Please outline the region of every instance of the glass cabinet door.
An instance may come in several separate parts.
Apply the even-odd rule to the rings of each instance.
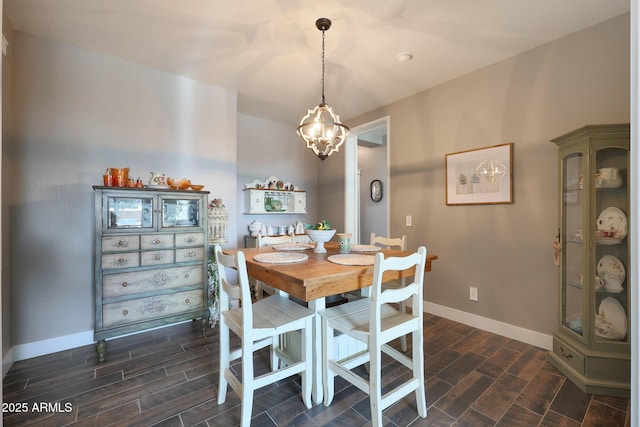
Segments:
[[[161,228],[188,227],[201,227],[200,208],[200,198],[195,199],[184,197],[162,197],[161,202],[162,209]]]
[[[570,154],[563,158],[562,169],[562,186],[563,190],[562,213],[562,228],[564,232],[562,236],[562,244],[564,255],[562,259],[562,324],[572,332],[583,337],[583,324],[585,320],[583,303],[586,284],[589,278],[584,276],[584,238],[588,230],[583,229],[585,206],[586,201],[584,185],[584,157],[583,153],[578,152]]]
[[[107,207],[108,215],[107,224],[107,229],[135,229],[154,228],[155,226],[153,219],[154,206],[153,205],[154,197],[128,196],[109,196],[107,199]]]
[[[595,314],[594,323],[594,338],[596,342],[617,342],[628,343],[628,329],[629,297],[627,277],[628,261],[627,216],[629,211],[627,181],[627,150],[622,148],[609,147],[595,151],[595,168],[597,172],[594,178],[595,194],[594,212],[595,224],[595,252],[594,257],[595,272],[593,270],[595,295],[592,310]]]

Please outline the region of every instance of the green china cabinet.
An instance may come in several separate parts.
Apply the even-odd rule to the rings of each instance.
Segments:
[[[630,212],[629,193],[629,164],[630,128],[628,124],[615,125],[594,125],[586,126],[552,140],[559,147],[560,187],[558,240],[559,246],[559,308],[558,329],[554,334],[552,351],[548,354],[551,362],[586,393],[628,396],[630,387],[630,312],[631,306],[630,293],[628,220]]]

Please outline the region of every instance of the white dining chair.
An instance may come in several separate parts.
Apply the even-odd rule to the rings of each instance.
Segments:
[[[377,253],[375,257],[372,290],[370,298],[355,300],[345,304],[319,311],[321,317],[323,344],[322,361],[324,392],[324,406],[330,405],[333,399],[335,375],[339,375],[369,395],[370,400],[372,423],[374,427],[382,426],[382,411],[409,394],[415,392],[418,414],[425,419],[427,415],[426,400],[424,383],[423,290],[427,250],[423,245],[414,253],[405,257],[390,257],[385,259],[383,253]],[[411,373],[406,381],[383,394],[382,373],[382,351],[409,369]],[[334,359],[333,341],[335,332],[345,334],[367,345],[365,350],[339,360]],[[401,271],[415,267],[413,282],[397,289],[382,289],[383,274],[388,270]],[[412,354],[411,358],[392,347],[387,343],[407,333],[412,333]],[[400,312],[393,303],[411,299],[411,313]],[[352,370],[368,362],[370,367],[368,380]],[[402,372],[394,372],[394,379],[406,378]]]
[[[301,374],[302,400],[307,408],[311,408],[312,372],[313,368],[312,339],[312,321],[315,316],[314,312],[277,294],[252,303],[244,252],[238,252],[234,255],[224,254],[220,246],[216,244],[214,251],[219,274],[220,308],[220,357],[218,395],[217,400],[219,406],[225,402],[228,384],[241,399],[241,426],[246,427],[250,426],[254,394],[255,390],[296,374]],[[278,347],[280,335],[293,331],[300,331],[301,339],[301,356],[298,360],[290,353]],[[254,351],[271,345],[270,351],[272,355],[272,370],[261,375],[255,376],[254,369]],[[230,330],[240,338],[240,348],[230,350]],[[231,368],[230,362],[241,358],[241,375],[237,376]],[[237,270],[238,284],[232,284],[228,279],[227,269]],[[230,298],[240,299],[240,308],[229,308]],[[285,363],[278,369],[278,359],[282,359]]]
[[[385,247],[383,248],[396,249],[405,251],[407,250],[406,243],[406,236],[399,237],[395,238],[380,236],[372,232],[370,238],[370,244]],[[404,286],[406,282],[405,277],[404,279],[389,281],[382,284],[382,289],[393,289]],[[406,352],[408,347],[406,335],[400,338],[402,351]],[[399,302],[400,311],[406,312],[405,301]]]
[[[286,243],[294,243],[294,239],[293,235],[264,236],[260,234],[258,234],[256,243],[256,247],[260,247]],[[271,295],[276,291],[271,287],[258,280],[255,280],[255,295],[257,300],[262,299],[265,292],[270,295]]]

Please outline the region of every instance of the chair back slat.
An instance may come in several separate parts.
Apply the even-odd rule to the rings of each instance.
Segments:
[[[423,292],[423,288],[427,251],[425,247],[421,246],[416,253],[403,257],[390,257],[385,259],[383,253],[377,253],[375,256],[371,300],[372,309],[370,313],[370,327],[372,331],[375,330],[380,331],[381,323],[381,307],[383,304],[403,301],[409,299],[411,300],[412,312],[412,316],[418,317],[422,318]],[[415,266],[413,282],[397,289],[382,289],[384,272],[389,270],[400,271],[408,269]]]
[[[370,238],[370,244],[373,245],[382,246],[389,249],[396,249],[404,251],[406,250],[406,235],[396,238],[386,237],[382,236],[378,236],[372,231]]]
[[[252,319],[251,300],[251,294],[244,253],[240,251],[235,255],[224,254],[220,245],[215,245],[214,252],[218,270],[220,298],[220,304],[221,310],[228,310],[230,299],[236,299],[240,300],[244,319]],[[231,283],[228,277],[228,273],[227,269],[235,270],[237,274],[237,283]]]

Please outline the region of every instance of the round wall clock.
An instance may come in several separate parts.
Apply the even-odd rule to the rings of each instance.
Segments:
[[[371,199],[375,202],[379,202],[382,198],[383,197],[382,190],[382,182],[379,180],[373,180],[370,184],[370,193]]]

